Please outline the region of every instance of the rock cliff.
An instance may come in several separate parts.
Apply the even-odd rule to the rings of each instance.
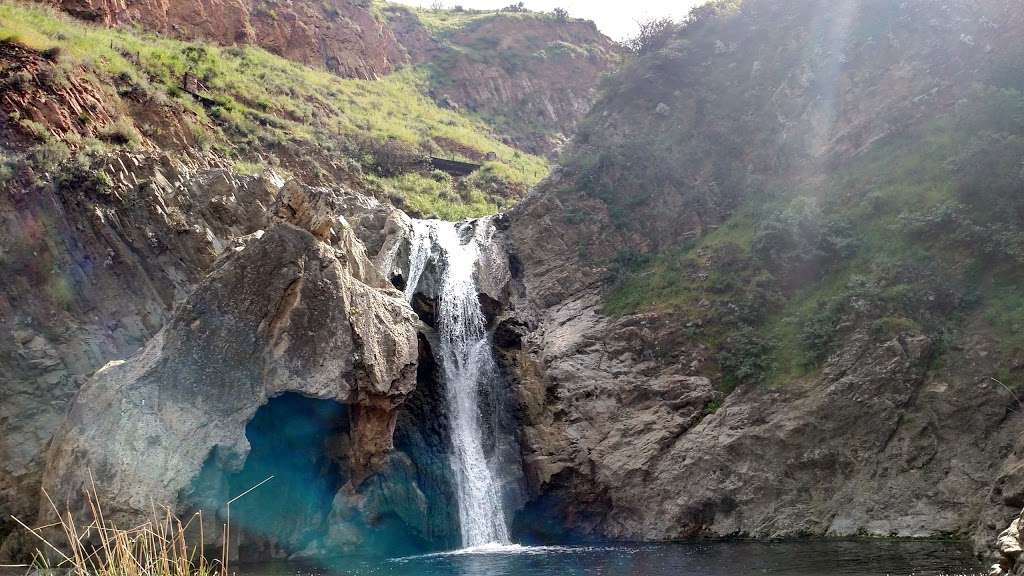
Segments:
[[[952,167],[957,150],[903,144],[939,122],[953,122],[947,141],[969,143],[977,132],[958,130],[977,109],[993,105],[975,84],[1006,82],[998,71],[1018,52],[1024,14],[1010,3],[752,2],[715,4],[696,12],[687,25],[668,32],[614,77],[552,177],[512,212],[506,239],[516,271],[510,293],[512,337],[503,341],[505,366],[518,377],[524,462],[533,497],[517,520],[521,530],[547,536],[654,540],[709,536],[977,536],[982,544],[1020,510],[1017,449],[1024,422],[1015,406],[1021,352],[1000,327],[993,284],[1014,283],[1015,255],[936,257],[932,268],[910,259],[893,261],[894,250],[950,250],[895,222],[876,228],[887,213],[912,221],[914,207],[897,203],[914,196],[902,182],[922,183],[922,175],[897,164],[910,156]],[[959,288],[966,260],[992,261],[993,271],[970,299]],[[837,227],[811,240],[805,232],[829,221]],[[987,185],[974,176],[960,198]],[[806,200],[810,196],[813,216],[794,216]],[[860,243],[844,244],[844,229],[860,235]],[[995,128],[1018,134],[1018,125]]]
[[[356,78],[375,78],[390,72],[407,61],[407,56],[390,29],[374,14],[369,2],[346,0],[327,2],[269,2],[262,0],[210,0],[125,2],[120,0],[46,0],[78,18],[107,25],[140,25],[151,31],[186,39],[204,39],[227,45],[240,44],[256,45],[292,60],[325,68],[342,76]]]
[[[10,280],[3,283],[0,305],[4,332],[11,335],[0,348],[5,369],[0,386],[3,395],[0,422],[5,432],[0,439],[3,473],[0,477],[0,491],[6,512],[30,519],[35,513],[45,450],[76,392],[92,372],[110,360],[129,357],[165,324],[175,303],[184,298],[230,244],[232,238],[267,228],[267,212],[281,184],[272,178],[244,178],[196,159],[124,154],[110,171],[127,184],[109,197],[60,193],[45,189],[29,194],[4,196],[3,271]]]
[[[296,510],[283,510],[271,527],[259,522],[259,508],[288,497],[290,485],[270,486],[270,496],[255,508],[236,510],[241,535],[232,546],[247,546],[249,558],[367,546],[367,538],[378,534],[362,528],[384,514],[396,513],[426,541],[445,532],[430,527],[426,499],[420,492],[415,464],[405,452],[394,453],[393,436],[401,404],[416,387],[418,354],[415,316],[400,294],[371,264],[353,230],[340,218],[340,198],[330,191],[289,184],[279,194],[270,228],[238,239],[145,347],[129,359],[106,364],[83,385],[48,450],[42,489],[65,497],[72,513],[88,515],[84,495],[94,487],[108,519],[120,523],[136,522],[147,515],[153,502],[177,503],[180,509],[220,510],[245,478],[261,467],[285,475],[302,465],[301,458],[285,469],[272,462],[293,459],[294,455],[250,453],[250,442],[271,442],[298,426],[309,426],[309,416],[280,411],[269,438],[252,429],[261,406],[281,406],[281,395],[332,401],[342,408],[326,422],[325,446],[298,446],[316,458],[332,453],[336,476],[324,488],[337,492],[324,494],[333,518],[317,533],[307,534],[327,509],[312,507],[305,522],[294,517]],[[214,534],[219,521],[211,515],[206,521]],[[40,505],[40,517],[46,517],[49,505],[44,498]]]

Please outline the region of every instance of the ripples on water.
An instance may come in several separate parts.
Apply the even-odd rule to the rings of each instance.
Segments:
[[[243,566],[239,570],[242,576],[628,576],[737,576],[762,574],[776,576],[977,576],[985,573],[962,545],[946,542],[867,541],[863,542],[735,543],[623,546],[557,547],[488,546],[475,549],[383,560],[350,558],[319,564],[271,563]]]

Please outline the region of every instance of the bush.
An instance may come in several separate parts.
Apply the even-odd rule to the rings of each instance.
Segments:
[[[763,382],[768,371],[769,363],[768,359],[771,351],[770,345],[758,336],[754,330],[747,326],[744,326],[732,333],[721,345],[717,356],[717,360],[721,368],[725,392],[730,392],[740,385],[756,385]]]
[[[99,132],[101,139],[112,144],[129,148],[136,148],[140,146],[142,141],[141,135],[131,120],[122,116],[112,123],[101,128]]]
[[[38,140],[46,140],[52,136],[48,128],[42,124],[26,118],[19,120],[18,124],[24,131]]]
[[[902,261],[891,261],[875,264],[869,273],[852,277],[837,295],[819,302],[801,322],[799,339],[804,351],[804,365],[809,368],[817,366],[830,355],[846,333],[861,327],[867,327],[871,336],[880,340],[888,339],[902,332],[913,331],[922,333],[942,343],[955,322],[957,313],[969,303],[966,287],[950,280],[950,274],[931,265]]]
[[[678,28],[674,21],[669,18],[657,18],[648,20],[639,23],[639,32],[625,41],[624,45],[629,52],[637,56],[649,53],[664,48],[673,37]]]
[[[75,194],[85,196],[108,195],[114,183],[111,178],[102,168],[99,153],[92,151],[83,151],[64,162],[56,173],[54,183],[58,190],[64,194]]]
[[[847,222],[834,216],[826,216],[814,200],[807,198],[797,198],[785,209],[770,215],[758,225],[752,244],[752,253],[767,268],[773,272],[787,285],[795,285],[829,270],[856,252],[857,243]]]
[[[974,137],[959,156],[953,160],[953,167],[956,175],[958,195],[961,200],[988,220],[1005,222],[1018,226],[1024,226],[1024,136],[1018,134],[996,133],[985,133]]]
[[[43,58],[50,61],[55,63],[59,61],[63,51],[60,46],[53,46],[42,51],[41,54]]]
[[[26,71],[19,71],[9,75],[3,82],[4,88],[13,91],[21,91],[27,88],[33,80],[32,76]]]
[[[61,141],[51,137],[44,142],[33,147],[29,151],[29,157],[34,167],[43,172],[50,173],[55,173],[61,164],[67,161],[71,155],[70,151],[66,145]]]
[[[422,167],[426,164],[426,158],[413,146],[397,139],[379,140],[372,138],[364,138],[360,144],[370,168],[377,175],[385,178],[398,176],[413,171]]]
[[[14,157],[0,151],[0,188],[2,188],[15,179],[17,175],[19,166],[18,160]]]
[[[960,202],[948,202],[921,212],[905,213],[899,216],[898,226],[907,233],[918,238],[945,244],[952,243],[967,249],[979,256],[998,259],[1006,258],[1024,263],[1024,233],[1019,226],[1006,222],[978,222],[976,212]]]
[[[38,77],[40,85],[48,88],[54,91],[60,90],[68,87],[69,83],[67,75],[64,69],[60,66],[56,65],[44,67],[39,68]]]
[[[443,183],[451,185],[453,181],[453,177],[449,174],[441,170],[432,170],[430,174],[431,179],[439,183]]]

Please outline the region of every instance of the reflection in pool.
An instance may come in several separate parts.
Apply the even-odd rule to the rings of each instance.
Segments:
[[[900,541],[867,540],[861,541],[803,542],[720,542],[712,543],[559,547],[486,547],[481,549],[389,559],[351,558],[313,562],[281,562],[241,565],[238,569],[242,576],[565,576],[587,575],[614,576],[735,576],[761,574],[780,576],[905,576],[976,575],[985,573],[963,544],[944,541]]]

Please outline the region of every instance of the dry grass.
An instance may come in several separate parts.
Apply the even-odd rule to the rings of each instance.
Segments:
[[[59,521],[33,529],[15,517],[16,521],[40,542],[30,567],[45,573],[56,572],[82,576],[228,576],[230,561],[230,505],[274,477],[270,477],[227,502],[227,518],[221,528],[221,558],[211,559],[205,555],[206,544],[201,510],[183,521],[167,506],[153,507],[150,518],[140,525],[129,528],[118,527],[104,516],[94,483],[86,495],[90,518],[84,526],[69,510],[61,511],[43,491]]]

